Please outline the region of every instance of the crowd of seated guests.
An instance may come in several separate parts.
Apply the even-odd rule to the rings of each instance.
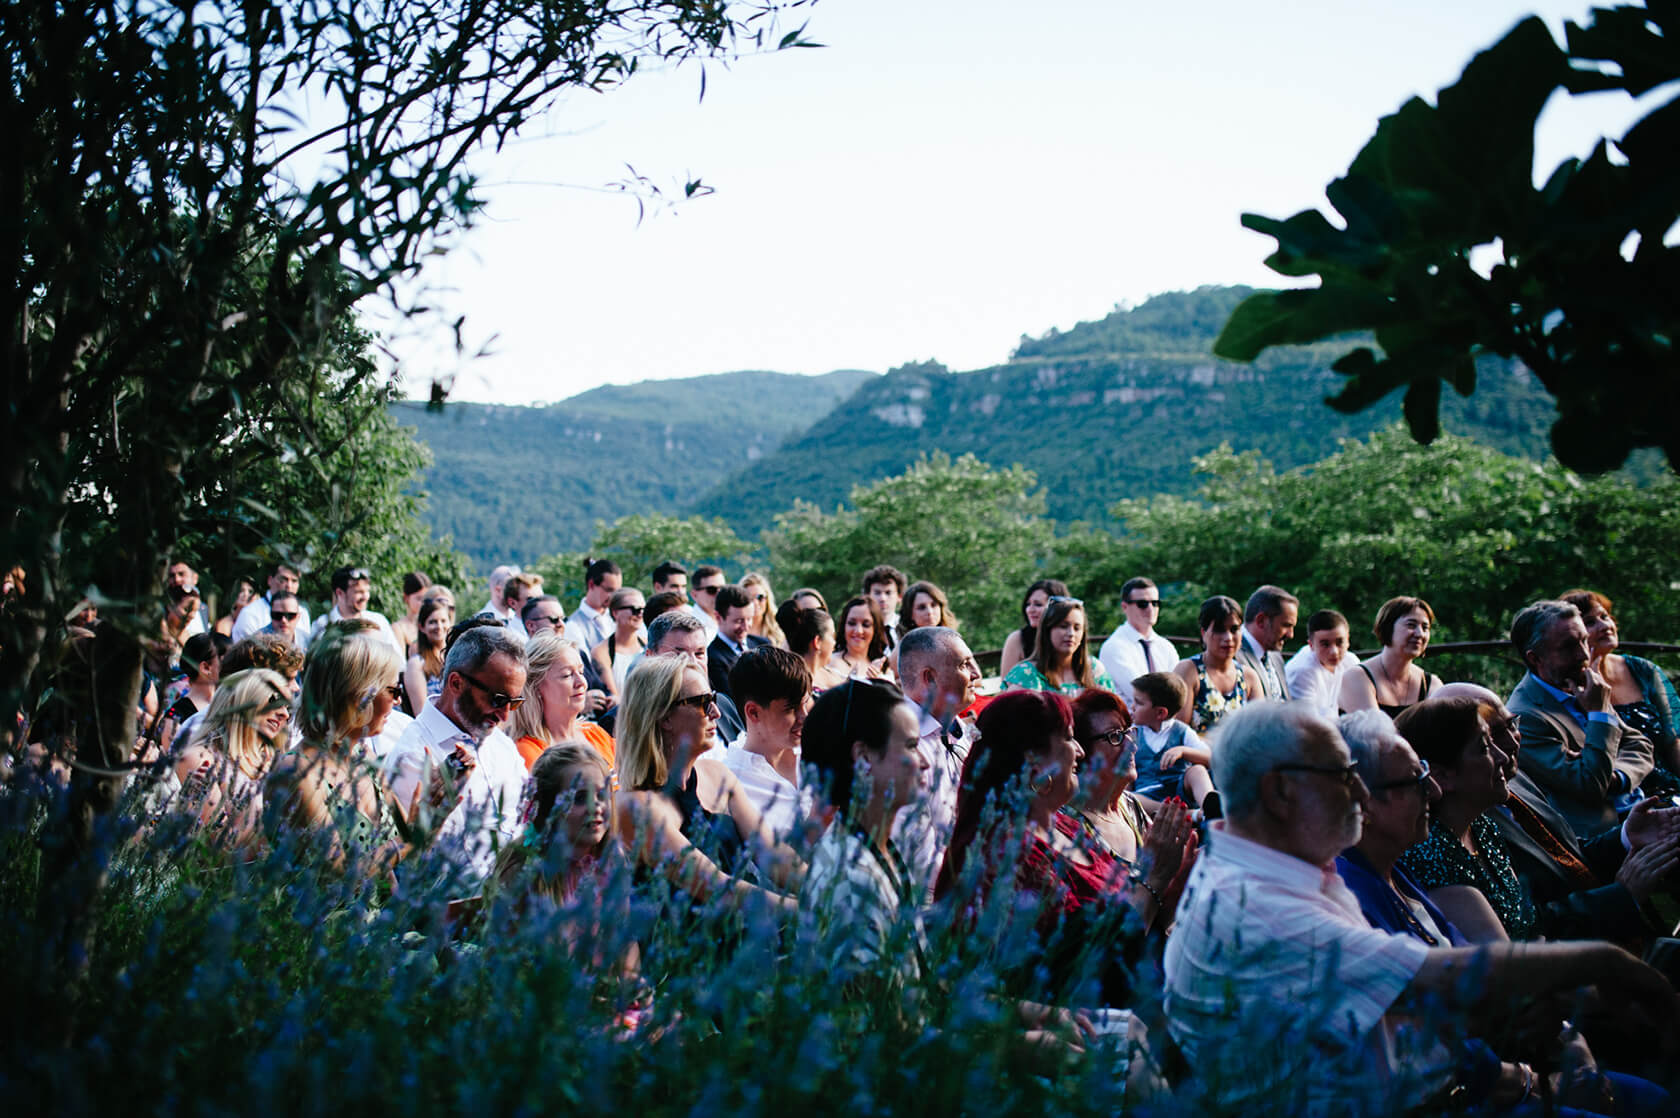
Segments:
[[[1465,1107],[1488,1113],[1537,1113],[1550,1099],[1583,1113],[1658,1113],[1670,1103],[1661,1088],[1631,1074],[1680,1021],[1667,979],[1636,959],[1667,931],[1662,913],[1680,878],[1680,771],[1673,686],[1655,665],[1620,652],[1610,600],[1584,589],[1516,612],[1509,639],[1526,672],[1507,700],[1472,682],[1445,683],[1422,666],[1436,616],[1423,598],[1395,596],[1376,613],[1377,653],[1357,662],[1343,613],[1313,611],[1300,651],[1286,659],[1301,603],[1275,585],[1200,604],[1198,652],[1182,658],[1157,630],[1161,591],[1146,577],[1121,587],[1126,620],[1092,655],[1085,605],[1050,578],[1029,587],[992,695],[941,586],[872,567],[836,615],[807,587],[779,604],[762,573],[729,584],[720,568],[661,564],[646,598],[611,560],[588,559],[575,612],[517,568],[497,568],[485,610],[456,621],[454,594],[416,571],[402,579],[405,612],[394,625],[370,607],[371,572],[347,566],[332,572],[333,606],[311,627],[298,597],[298,572],[283,563],[224,620],[236,641],[208,625],[190,566],[170,565],[156,634],[146,634],[146,717],[133,762],[143,837],[167,826],[195,830],[227,858],[250,861],[286,844],[344,876],[442,881],[461,899],[501,894],[518,922],[541,923],[575,964],[599,976],[619,1027],[634,1033],[650,1012],[649,957],[602,932],[628,916],[618,876],[661,898],[661,919],[680,921],[733,910],[767,912],[827,963],[844,994],[904,1023],[924,1020],[942,979],[929,928],[985,929],[997,1003],[1027,1046],[1067,1059],[1116,1028],[1130,1040],[1120,1073],[1144,1098],[1166,1093],[1218,1107],[1338,1113]],[[1596,987],[1586,1011],[1513,1041],[1499,1026],[1525,996]],[[79,713],[61,701],[30,728],[37,741],[72,731]],[[1643,1042],[1623,1042],[1631,1014],[1647,1026]]]

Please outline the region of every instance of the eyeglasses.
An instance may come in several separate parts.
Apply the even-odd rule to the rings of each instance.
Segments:
[[[1136,740],[1136,729],[1134,725],[1123,729],[1115,729],[1096,735],[1092,741],[1092,745],[1105,742],[1110,746],[1118,748],[1128,742]]]
[[[506,709],[510,711],[518,709],[525,700],[523,696],[511,696],[504,693],[494,691],[489,687],[464,672],[457,671],[458,675],[480,691],[484,693],[493,709]]]
[[[1153,599],[1141,599],[1129,598],[1124,600],[1124,604],[1130,605],[1139,608],[1159,608],[1160,602],[1159,598]]]
[[[1271,771],[1278,772],[1303,772],[1336,777],[1351,791],[1357,792],[1362,786],[1356,763],[1345,766],[1320,766],[1296,763],[1275,765]]]
[[[298,611],[275,611],[271,613],[271,618],[275,620],[291,620],[298,617]]]
[[[529,620],[533,622],[544,623],[557,627],[561,626],[564,622],[564,616],[554,616],[539,614],[532,616]]]
[[[715,692],[707,692],[691,696],[682,697],[675,700],[670,709],[674,710],[678,707],[686,706],[709,712],[717,709]]]
[[[1426,789],[1430,776],[1429,762],[1419,759],[1420,771],[1415,776],[1400,780],[1384,782],[1371,786],[1372,793],[1398,789],[1405,789],[1415,787],[1421,791]]]

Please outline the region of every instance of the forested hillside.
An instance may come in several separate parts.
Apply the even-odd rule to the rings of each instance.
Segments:
[[[1226,441],[1239,450],[1255,449],[1281,469],[1313,462],[1335,451],[1339,438],[1364,436],[1400,417],[1399,397],[1355,416],[1340,415],[1322,402],[1342,381],[1328,366],[1344,348],[1330,345],[1273,351],[1255,365],[1237,365],[1210,356],[1211,342],[1247,288],[1205,287],[1193,292],[1165,294],[1092,323],[1022,342],[1008,364],[959,374],[930,363],[902,367],[870,383],[808,430],[731,478],[695,505],[695,512],[724,517],[746,536],[755,533],[798,496],[827,508],[844,499],[854,484],[899,473],[925,452],[970,453],[998,467],[1018,463],[1032,469],[1046,489],[1052,518],[1103,522],[1116,499],[1192,490],[1191,460]],[[1482,364],[1480,389],[1470,400],[1451,396],[1443,403],[1444,429],[1510,453],[1544,457],[1553,401],[1524,369],[1492,358]]]
[[[596,388],[544,408],[452,403],[436,414],[411,401],[394,405],[398,419],[432,449],[434,460],[422,482],[430,497],[428,518],[437,537],[448,536],[483,569],[503,560],[523,561],[587,544],[599,519],[610,522],[628,513],[683,510],[735,471],[768,455],[788,436],[825,413],[875,373],[847,370],[812,377],[754,371]]]

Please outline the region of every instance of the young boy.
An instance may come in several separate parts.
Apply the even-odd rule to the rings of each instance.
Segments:
[[[1208,811],[1207,798],[1214,792],[1210,773],[1211,755],[1206,744],[1190,726],[1176,719],[1175,714],[1184,707],[1188,697],[1185,683],[1172,672],[1153,672],[1134,678],[1131,711],[1140,742],[1136,751],[1137,778],[1133,790],[1141,796],[1162,800],[1178,795]]]
[[[1285,673],[1292,698],[1305,704],[1321,716],[1333,720],[1338,717],[1338,703],[1342,674],[1355,668],[1355,658],[1348,655],[1349,627],[1346,618],[1338,611],[1326,609],[1314,613],[1307,619],[1308,641],[1286,664]]]

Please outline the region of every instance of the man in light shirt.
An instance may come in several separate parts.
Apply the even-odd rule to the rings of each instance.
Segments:
[[[464,888],[473,889],[493,872],[497,851],[518,840],[518,807],[527,771],[515,745],[500,728],[522,701],[526,673],[523,645],[501,625],[482,625],[459,634],[445,659],[443,688],[436,702],[427,704],[385,759],[384,778],[401,805],[415,802],[416,789],[432,787],[432,771],[454,758],[451,768],[466,770],[457,788],[461,800],[438,827],[433,845],[460,875]],[[431,830],[431,813],[445,810],[422,803],[421,832]]]
[[[371,595],[371,574],[367,569],[353,566],[344,566],[335,570],[330,578],[334,604],[328,615],[316,620],[310,631],[308,641],[313,643],[330,623],[348,620],[366,620],[373,624],[401,657],[407,654],[392,631],[389,621],[380,613],[367,608]]]
[[[274,595],[282,592],[297,596],[300,584],[300,573],[298,568],[285,561],[276,561],[270,568],[267,578],[268,590],[264,595],[252,598],[241,610],[235,621],[231,636],[236,644],[271,624],[271,601]],[[305,635],[311,631],[311,620],[307,609],[299,598],[299,613],[296,623],[299,647],[303,647]]]
[[[1315,612],[1307,620],[1308,642],[1285,663],[1285,676],[1291,700],[1302,703],[1322,717],[1333,719],[1338,717],[1339,697],[1342,675],[1355,668],[1356,659],[1348,654],[1350,639],[1348,622],[1342,613],[1328,609]]]
[[[1469,1014],[1508,1015],[1534,996],[1599,983],[1601,995],[1628,1014],[1646,1010],[1668,1029],[1680,1010],[1664,977],[1618,947],[1600,941],[1500,944],[1496,948],[1427,946],[1421,939],[1372,928],[1334,868],[1337,855],[1360,840],[1369,794],[1336,727],[1297,703],[1252,703],[1225,718],[1212,741],[1214,773],[1224,800],[1225,819],[1211,823],[1209,844],[1190,873],[1165,955],[1165,1015],[1211,1105],[1222,1112],[1386,1114],[1445,1107],[1457,1083],[1459,1055],[1453,1035]],[[1495,1111],[1535,1098],[1535,1069],[1502,1063],[1486,1100]]]
[[[1170,641],[1156,633],[1154,628],[1160,612],[1160,595],[1156,584],[1150,578],[1139,576],[1126,580],[1121,589],[1121,602],[1125,621],[1105,640],[1098,653],[1098,658],[1118,685],[1123,686],[1141,676],[1157,672],[1170,672],[1181,658]]]
[[[784,649],[767,647],[749,650],[739,657],[730,673],[732,691],[746,725],[745,733],[727,746],[722,757],[778,841],[785,840],[810,813],[812,794],[800,775],[800,752],[803,727],[812,703],[810,673],[802,658]]]
[[[919,708],[918,749],[930,765],[927,797],[898,813],[891,837],[904,856],[916,887],[929,896],[954,824],[957,794],[964,764],[978,736],[973,726],[958,717],[975,702],[982,674],[971,651],[956,631],[945,627],[922,627],[907,632],[898,647],[898,672],[905,697]]]
[[[584,596],[565,624],[563,635],[586,652],[607,639],[615,627],[608,609],[611,598],[623,585],[622,573],[617,564],[610,560],[592,560],[586,568],[586,590]]]
[[[491,613],[506,626],[513,627],[521,624],[518,611],[511,611],[506,608],[504,601],[507,582],[511,577],[520,573],[520,568],[516,565],[499,565],[492,570],[489,576],[489,599],[477,613]]]

